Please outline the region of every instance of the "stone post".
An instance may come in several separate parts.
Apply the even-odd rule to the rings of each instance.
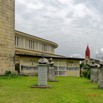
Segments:
[[[39,58],[38,64],[39,62],[38,69],[38,86],[44,87],[42,86],[47,86],[47,74],[48,64],[48,60],[45,58],[41,58],[40,60]]]
[[[98,82],[98,68],[91,68],[91,77],[90,78],[91,82],[95,83]]]
[[[99,73],[98,80],[98,88],[99,88],[103,89],[103,67],[99,69]]]
[[[48,74],[48,81],[55,81],[55,80],[54,67],[54,63],[52,59],[51,57],[49,61]]]

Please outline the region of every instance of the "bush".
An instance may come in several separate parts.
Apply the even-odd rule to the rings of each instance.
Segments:
[[[9,71],[5,71],[5,76],[12,78],[14,78],[18,76],[16,73]]]
[[[5,75],[7,76],[11,74],[11,71],[5,71]]]
[[[8,75],[9,77],[14,78],[19,76],[15,73],[12,73]]]
[[[88,69],[84,71],[82,73],[83,78],[84,77],[90,79],[90,69]]]

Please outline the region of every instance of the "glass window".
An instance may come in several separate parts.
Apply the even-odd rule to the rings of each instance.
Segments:
[[[15,46],[18,46],[19,40],[18,42],[19,38],[18,36],[15,36]]]
[[[38,67],[28,66],[21,65],[21,70],[37,70],[37,68]]]
[[[42,44],[42,51],[48,52],[47,51],[47,44]]]

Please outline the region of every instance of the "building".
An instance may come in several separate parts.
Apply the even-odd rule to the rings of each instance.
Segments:
[[[18,31],[15,30],[15,8],[15,0],[0,0],[0,75],[4,75],[5,73],[5,71],[9,71],[13,72],[16,71],[20,74],[33,75],[37,75],[37,69],[38,61],[41,57],[42,53],[48,60],[52,57],[54,62],[55,71],[55,75],[60,76],[78,76],[80,75],[79,62],[85,60],[82,58],[71,58],[55,54],[55,50],[58,46],[59,45],[51,41],[41,38],[25,33]]]
[[[84,59],[85,64],[91,64],[92,60],[91,58],[90,60],[90,49],[88,45],[87,46],[87,47],[85,51],[85,61]]]
[[[85,52],[85,57],[86,59],[90,59],[90,50],[88,44]]]
[[[15,13],[14,9],[15,7],[15,3],[14,5],[15,1],[14,3],[15,0],[0,0],[0,75],[4,74],[6,70],[13,71],[15,70],[15,65],[14,61],[15,53],[15,42],[14,44],[15,38],[14,40],[15,36],[15,15],[14,17]]]
[[[59,45],[51,41],[45,40],[45,39],[30,35],[19,31],[15,31],[15,57],[16,71],[17,69],[20,74],[35,75],[33,74],[37,75],[37,69],[38,61],[41,57],[42,54],[44,54],[44,56],[49,60],[52,56],[54,63],[55,71],[55,75],[60,76],[79,76],[79,62],[85,59],[79,58],[70,58],[63,56],[55,54],[55,50],[58,46]]]

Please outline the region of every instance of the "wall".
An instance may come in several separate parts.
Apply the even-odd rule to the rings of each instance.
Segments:
[[[80,76],[79,61],[80,60],[73,60],[61,59],[57,59],[53,58],[55,70],[55,75],[58,76]],[[19,61],[20,61],[20,71],[21,74],[34,75],[36,74],[37,76],[37,71],[38,59],[39,61],[40,57],[28,57],[30,56],[26,57],[28,56],[22,57],[21,56],[17,58],[19,59],[15,61]],[[71,68],[71,64],[70,67],[66,64],[71,63],[73,64]],[[19,63],[19,62],[16,62],[18,63]],[[77,65],[78,63],[78,67]],[[48,59],[49,61],[49,58]],[[69,62],[70,61],[72,62]]]
[[[20,70],[20,74],[31,75],[37,75],[37,67],[39,58],[33,57],[17,57],[19,62],[16,63],[19,63],[19,70],[20,68],[19,72]]]
[[[4,74],[6,70],[14,71],[14,60],[15,46],[14,40],[15,32],[14,34],[15,25],[14,14],[15,16],[14,12],[15,13],[14,9],[15,5],[14,7],[15,0],[0,0],[0,75]]]
[[[41,52],[54,54],[55,52],[55,50],[58,46],[59,45],[51,41],[38,37],[37,37],[33,35],[28,34],[23,32],[17,31],[15,29],[15,47],[18,48],[31,50]]]
[[[79,69],[72,70],[68,70],[66,73],[67,76],[75,76],[80,77],[80,69],[78,68]]]

